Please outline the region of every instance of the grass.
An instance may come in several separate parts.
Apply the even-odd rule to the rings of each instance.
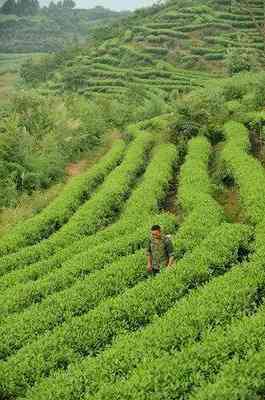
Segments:
[[[16,208],[4,208],[0,209],[0,237],[2,237],[13,227],[17,224],[24,221],[38,213],[52,202],[60,193],[71,178],[83,173],[86,170],[93,167],[100,159],[112,146],[115,141],[121,138],[120,132],[116,131],[109,133],[106,137],[103,145],[97,150],[86,152],[83,157],[79,162],[74,162],[67,165],[66,170],[66,181],[52,186],[48,190],[36,191],[31,195],[22,195],[19,199]]]
[[[8,72],[0,74],[0,105],[6,102],[14,90],[14,86],[17,78],[17,74],[13,72]]]
[[[53,186],[49,189],[45,191],[36,191],[32,196],[25,195],[20,198],[16,207],[14,208],[4,208],[0,210],[0,237],[2,237],[14,226],[19,223],[24,221],[39,212],[49,204],[59,193],[62,187],[62,184],[58,184]]]
[[[22,54],[12,53],[0,53],[0,74],[2,73],[13,72],[18,73],[19,69],[22,64],[27,58],[37,56],[41,54],[41,53],[36,54],[38,53],[31,54],[31,53],[27,54],[21,53]]]
[[[15,85],[20,67],[27,58],[40,55],[41,54],[23,54],[9,53],[11,54],[4,53],[0,53],[0,104],[5,103],[11,96],[15,89]]]

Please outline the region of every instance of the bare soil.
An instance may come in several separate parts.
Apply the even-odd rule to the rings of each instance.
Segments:
[[[222,206],[225,214],[229,221],[233,222],[234,223],[240,223],[244,222],[244,216],[243,211],[240,205],[239,193],[236,187],[226,187],[223,192],[219,195],[218,199],[217,199]]]
[[[66,168],[66,172],[69,177],[73,177],[78,175],[82,173],[86,168],[88,164],[88,161],[86,160],[82,160],[76,163],[69,163]]]

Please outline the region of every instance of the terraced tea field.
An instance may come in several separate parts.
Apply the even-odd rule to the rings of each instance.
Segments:
[[[95,99],[102,93],[109,99],[121,99],[124,93],[129,98],[137,92],[142,107],[147,106],[146,100],[163,99],[165,108],[152,118],[146,118],[127,126],[114,137],[112,147],[97,162],[63,186],[62,191],[40,212],[15,225],[0,238],[0,400],[229,400],[259,400],[265,398],[264,378],[265,342],[265,102],[265,72],[240,74],[229,78],[223,78],[223,60],[230,43],[240,51],[252,49],[262,62],[264,47],[253,19],[236,2],[211,0],[202,5],[194,0],[170,2],[147,15],[128,20],[127,32],[120,29],[116,35],[85,49],[61,64],[52,76],[38,87],[38,96],[43,90],[66,96],[75,94]],[[152,224],[161,224],[165,233],[170,234],[174,248],[174,264],[154,276],[147,272],[146,247]],[[251,14],[259,23],[263,21],[263,1],[252,0]],[[7,68],[10,62],[6,58],[2,68]]]
[[[0,399],[161,399],[256,398],[263,391],[264,315],[264,291],[265,287],[264,252],[265,178],[263,165],[250,153],[250,122],[262,116],[262,111],[247,113],[245,124],[230,117],[224,124],[219,145],[211,143],[211,138],[201,135],[188,139],[184,159],[181,155],[181,142],[169,143],[156,129],[156,124],[152,120],[128,127],[126,139],[117,140],[107,154],[92,167],[70,181],[62,192],[46,209],[10,230],[0,241],[0,358]],[[147,274],[145,249],[150,227],[154,223],[160,223],[166,232],[171,233],[174,246],[175,264],[154,278]],[[214,161],[218,163],[223,182],[231,182],[238,195],[242,210],[240,222],[230,219],[215,194],[215,179],[210,168]],[[177,213],[181,213],[181,223],[178,215],[164,209],[173,181],[176,186]],[[245,374],[243,367],[248,371],[254,368],[259,374],[253,387],[252,373]],[[249,92],[246,78],[241,89],[241,96]],[[224,92],[235,81],[224,81]]]
[[[264,0],[255,0],[248,4],[248,9],[238,1],[232,2],[228,1],[222,2],[216,0],[203,2],[193,0],[186,3],[179,1],[170,1],[155,12],[141,18],[132,19],[126,30],[96,46],[92,47],[65,65],[60,74],[52,81],[50,88],[60,93],[74,91],[89,97],[102,93],[113,96],[130,93],[139,90],[146,96],[160,96],[167,99],[189,91],[197,87],[203,87],[209,79],[222,77],[224,73],[224,61],[229,49],[236,49],[243,54],[247,52],[248,58],[264,65],[264,38],[263,34],[264,14]]]
[[[102,93],[112,95],[127,94],[136,90],[141,90],[147,98],[151,96],[160,96],[163,98],[173,91],[176,94],[189,91],[193,88],[202,87],[210,78],[219,76],[200,72],[189,71],[171,66],[166,63],[162,68],[153,61],[153,53],[148,55],[130,46],[123,46],[118,48],[108,49],[107,54],[99,55],[93,53],[91,56],[80,57],[77,61],[77,65],[67,67],[59,82],[52,83],[51,88],[59,93],[70,90],[78,91],[79,94],[90,97],[96,94]],[[129,60],[123,64],[121,60]],[[136,66],[130,67],[131,64]]]

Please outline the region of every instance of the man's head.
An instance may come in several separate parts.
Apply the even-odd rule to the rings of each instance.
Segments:
[[[156,239],[160,239],[161,237],[161,227],[158,225],[153,225],[151,228],[151,236]]]

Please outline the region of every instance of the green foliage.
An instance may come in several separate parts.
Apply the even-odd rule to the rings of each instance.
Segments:
[[[0,172],[0,200],[13,204],[21,193],[28,193],[62,179],[66,164],[102,144],[105,134],[126,138],[127,150],[124,157],[125,143],[119,140],[108,155],[90,170],[72,181],[49,207],[16,228],[0,240],[0,359],[0,397],[46,400],[161,399],[192,398],[203,399],[234,396],[235,382],[244,395],[256,393],[251,387],[252,368],[258,371],[257,387],[262,387],[262,369],[255,366],[264,358],[264,306],[259,317],[252,317],[263,303],[265,278],[264,267],[265,176],[262,165],[249,153],[257,138],[262,145],[264,132],[264,74],[238,73],[233,78],[209,80],[209,74],[176,68],[176,63],[221,71],[224,65],[222,58],[232,43],[239,53],[243,50],[234,30],[244,31],[249,40],[246,49],[260,56],[261,41],[248,14],[239,11],[237,2],[210,0],[202,5],[196,0],[173,0],[168,3],[137,12],[124,21],[96,29],[88,45],[30,61],[22,67],[23,85],[39,87],[29,92],[18,92],[13,101],[1,111]],[[150,226],[158,223],[173,234],[176,265],[154,277],[147,276],[144,250]],[[47,22],[53,12],[61,19],[73,11],[71,2],[61,1],[41,11]],[[239,196],[246,224],[226,222],[227,209]],[[233,185],[233,193],[226,189],[227,203],[224,207],[217,200],[215,178],[219,184],[227,181]],[[177,217],[160,211],[170,207],[177,186]],[[254,15],[260,15],[261,0],[255,0]],[[7,18],[15,25],[19,18],[1,16],[0,22]]]
[[[2,201],[1,206],[7,206],[14,204],[19,194],[25,192],[30,193],[34,190],[46,188],[52,183],[56,182],[64,176],[64,167],[71,160],[79,158],[81,153],[92,149],[102,143],[104,134],[108,128],[108,123],[101,114],[101,105],[90,102],[83,102],[77,98],[69,99],[66,104],[57,96],[42,96],[36,91],[25,91],[19,93],[14,99],[7,112],[3,115],[0,128],[1,132],[0,151],[0,186],[2,191],[9,186],[14,188],[10,193],[9,197]],[[7,171],[9,176],[6,180]]]
[[[84,201],[88,199],[96,188],[104,179],[111,170],[117,166],[123,156],[125,144],[121,141],[116,143],[111,151],[99,162],[91,169],[82,175],[73,179],[65,188],[61,194],[46,208],[41,212],[26,222],[17,226],[0,242],[0,246],[2,254],[16,251],[21,247],[34,244],[42,239],[47,237],[56,230],[57,230],[65,223]]]
[[[213,370],[215,374],[212,382],[204,382],[202,378],[198,383],[201,385],[195,393],[193,399],[222,399],[226,398],[235,399],[238,392],[243,398],[248,396],[255,398],[262,388],[264,383],[262,376],[264,357],[264,306],[262,306],[255,315],[243,318],[239,321],[235,321],[228,330],[220,329],[208,336],[197,351],[199,350],[210,376]],[[231,351],[234,354],[240,354],[240,357],[236,356],[231,359]],[[188,352],[191,357],[195,346]],[[216,366],[210,371],[213,361]],[[252,384],[255,380],[255,385]]]
[[[72,0],[65,0],[61,1],[62,0],[58,1],[55,4],[52,0],[49,4],[49,9],[55,10],[58,9],[67,8],[71,8],[69,9],[75,8],[76,5],[74,1]]]
[[[38,0],[6,0],[2,7],[1,6],[0,12],[4,14],[11,15],[25,16],[26,15],[34,15],[38,13],[40,8]]]
[[[87,39],[88,34],[92,36],[93,27],[99,23],[103,31],[106,23],[112,29],[113,23],[123,17],[126,13],[120,13],[105,9],[102,7],[96,7],[89,10],[74,9],[70,6],[71,0],[67,0],[59,6],[45,7],[41,9],[31,5],[37,3],[37,0],[19,0],[19,9],[14,8],[15,0],[7,0],[13,4],[11,13],[10,8],[6,13],[0,8],[0,51],[8,53],[56,52],[60,52],[71,44],[76,47],[84,43]],[[27,4],[21,8],[20,5],[22,2]],[[6,15],[12,13],[18,15]]]
[[[48,80],[52,75],[54,71],[62,62],[62,58],[58,55],[41,55],[43,56],[29,58],[23,63],[20,70],[20,74],[21,78],[25,81],[25,83],[29,84],[33,86],[40,82],[40,81],[44,82]]]
[[[257,58],[256,54],[252,51],[246,48],[244,52],[239,51],[238,48],[231,48],[226,51],[228,52],[227,53],[225,59],[225,63],[227,71],[230,75],[236,74],[245,71],[252,71],[256,69],[258,64]]]
[[[57,268],[53,271],[46,271],[46,274],[36,282],[29,282],[25,284],[15,284],[10,290],[6,290],[0,300],[1,314],[1,325],[6,321],[8,326],[12,329],[11,319],[13,313],[25,311],[21,318],[22,324],[20,334],[20,339],[17,343],[23,344],[23,336],[22,332],[27,328],[27,338],[37,336],[42,332],[55,326],[60,322],[61,324],[62,310],[57,302],[57,307],[58,315],[56,316],[56,307],[54,302],[58,296],[58,292],[63,290],[62,305],[65,301],[64,300],[80,286],[79,278],[81,273],[85,281],[82,286],[87,285],[91,277],[88,275],[105,268],[108,275],[106,266],[119,257],[132,253],[136,249],[142,247],[146,241],[147,233],[147,227],[145,226],[133,233],[126,236],[121,236],[113,243],[107,242],[85,251],[73,257],[69,260],[64,261],[59,269]],[[42,319],[45,311],[45,322],[37,327],[28,326],[29,320],[25,323],[25,318],[30,318],[33,324],[35,317],[31,314],[35,308],[36,314]],[[4,358],[11,349],[12,351],[16,338],[10,339],[11,346],[3,343],[2,349],[6,348],[1,354]],[[68,301],[68,313],[64,316],[69,318],[75,316],[75,309],[73,304],[72,314],[68,314],[70,310]],[[52,300],[54,311],[53,315],[50,315],[49,308]],[[14,321],[18,322],[17,317],[13,315]],[[103,277],[104,273],[102,270],[99,276]],[[9,294],[16,292],[16,297]],[[78,306],[75,297],[74,305]],[[34,306],[41,301],[42,305]],[[83,310],[85,313],[89,308]],[[63,279],[61,274],[63,270]],[[97,280],[98,284],[101,281]],[[143,261],[141,256],[141,262]],[[24,310],[30,307],[30,309]],[[25,326],[22,330],[23,325]]]
[[[55,327],[63,322],[69,320],[78,314],[84,314],[96,306],[103,300],[124,291],[124,287],[130,287],[144,279],[146,275],[143,251],[137,251],[135,255],[125,256],[134,252],[146,244],[148,225],[143,226],[126,236],[117,237],[115,244],[107,242],[90,249],[64,262],[62,266],[65,274],[63,280],[59,276],[58,271],[48,275],[37,284],[30,282],[26,285],[15,285],[13,289],[18,291],[21,303],[16,305],[16,310],[21,312],[19,320],[16,315],[11,315],[12,309],[6,319],[2,315],[0,335],[3,340],[0,347],[1,358],[4,358],[20,348],[25,344],[25,340],[33,339],[42,333]],[[172,231],[172,224],[170,217],[158,218],[167,231]],[[56,290],[48,292],[48,284],[53,278],[56,283]],[[7,334],[14,329],[14,325],[19,326],[19,334],[15,337]],[[81,272],[84,279],[80,281],[78,276]],[[38,305],[38,299],[43,299]],[[7,298],[9,291],[5,291]],[[86,304],[82,302],[86,297]],[[78,262],[79,267],[75,268]],[[70,286],[70,279],[73,285]],[[65,304],[65,309],[61,308]],[[28,296],[26,296],[26,287]],[[50,312],[52,306],[53,312]]]
[[[79,253],[82,249],[85,250],[90,247],[108,240],[112,240],[114,236],[118,236],[126,234],[145,219],[147,224],[154,219],[153,214],[158,213],[165,198],[169,183],[172,178],[174,165],[177,158],[177,154],[174,146],[170,145],[162,145],[157,148],[140,184],[133,192],[126,204],[121,217],[115,224],[93,236],[89,237],[81,242],[77,240],[76,245],[70,246],[72,237],[68,243],[69,249],[67,247],[63,256],[63,260],[67,259],[73,254]],[[0,262],[0,268],[1,274],[17,269],[21,268],[32,263],[35,263],[41,259],[47,258],[58,251],[57,247],[52,245],[51,241],[44,241],[37,245],[23,249],[19,252],[2,258]],[[41,267],[37,264],[33,274],[35,277],[42,268],[46,269],[47,265],[45,264]],[[56,256],[52,263],[53,268],[57,266],[58,260]],[[138,133],[137,127],[133,129]],[[26,276],[28,271],[25,271]]]
[[[130,191],[132,185],[138,174],[140,174],[145,166],[148,153],[152,144],[152,139],[148,135],[138,138],[130,146],[124,160],[119,167],[116,168],[106,177],[107,173],[120,159],[120,151],[109,166],[107,165],[102,178],[106,178],[103,185],[98,190],[88,201],[84,202],[85,199],[84,194],[81,198],[85,204],[77,204],[78,209],[73,216],[75,210],[69,205],[65,204],[65,208],[61,210],[61,214],[62,222],[57,224],[57,229],[70,218],[70,219],[58,232],[53,234],[49,240],[51,241],[51,246],[63,247],[72,241],[77,240],[80,236],[93,233],[98,229],[102,228],[108,224],[116,215],[121,208]],[[19,238],[15,234],[3,239],[0,243],[0,250],[3,255],[13,251],[19,243]],[[38,238],[38,231],[44,229],[49,235],[53,232],[41,217],[38,217],[36,221],[37,237],[33,230],[32,239]],[[46,213],[46,221],[51,217],[50,225],[53,226],[52,221],[57,218],[56,211],[53,217],[52,208]],[[27,241],[23,241],[23,228],[22,230],[22,244],[26,245]],[[72,190],[70,189],[70,200],[71,201]],[[65,201],[63,197],[63,206]]]
[[[184,221],[180,227],[176,235],[175,246],[175,253],[177,258],[180,258],[184,253],[200,243],[214,227],[221,223],[224,219],[224,215],[222,209],[212,197],[213,192],[213,188],[208,175],[208,164],[210,156],[210,146],[207,140],[203,137],[198,137],[191,140],[188,144],[188,149],[186,159],[180,170],[178,200],[184,212]]]
[[[114,219],[122,208],[131,191],[133,185],[136,179],[144,170],[148,159],[148,155],[153,144],[153,140],[150,134],[146,134],[138,137],[130,144],[127,152],[121,165],[113,170],[96,193],[87,202],[83,204],[62,228],[50,238],[52,244],[59,248],[68,245],[71,241],[75,241],[83,236],[92,234],[106,226]]]
[[[242,206],[250,222],[255,225],[260,223],[263,219],[265,214],[265,180],[263,168],[257,160],[248,154],[248,151],[250,146],[247,129],[242,124],[234,122],[230,122],[225,125],[224,132],[226,140],[226,144],[222,152],[222,156],[221,157],[225,164],[225,174],[233,177],[239,188]]]
[[[221,87],[214,85],[210,85],[204,89],[199,89],[178,100],[176,112],[181,116],[177,119],[176,128],[176,132],[185,136],[189,137],[202,131],[212,131],[220,128],[227,117],[228,113],[224,106],[224,95]]]
[[[132,87],[127,93],[114,100],[101,96],[92,101],[76,96],[65,97],[64,101],[58,96],[41,96],[37,90],[20,92],[14,99],[13,103],[3,117],[1,123],[2,138],[0,142],[0,185],[7,194],[0,205],[7,206],[15,204],[19,195],[24,192],[30,193],[34,190],[45,188],[63,177],[65,165],[71,160],[80,158],[82,154],[102,144],[107,131],[111,129],[124,128],[128,123],[152,117],[163,112],[166,108],[164,100],[152,94],[147,100],[143,95],[143,90],[140,86]],[[6,171],[9,171],[9,179],[6,178]]]
[[[257,392],[263,385],[261,360],[264,360],[264,305],[252,316],[246,316],[239,320],[234,321],[228,328],[220,327],[206,335],[200,343],[192,344],[180,353],[166,354],[158,359],[146,359],[127,382],[118,384],[114,386],[107,386],[96,395],[96,399],[102,398],[108,388],[110,400],[115,388],[125,400],[151,397],[157,390],[155,383],[156,377],[159,376],[159,389],[163,395],[156,398],[163,398],[172,399],[176,396],[180,397],[192,395],[192,399],[222,399],[227,398],[236,399],[240,389],[240,395],[250,395],[254,398]],[[240,356],[235,356],[231,358],[231,354],[240,354]]]
[[[52,347],[56,350],[60,339],[60,346],[64,346],[65,364],[78,360],[77,348],[83,354],[93,354],[110,341],[113,336],[119,332],[137,328],[146,324],[154,312],[164,313],[177,299],[183,296],[188,287],[196,281],[198,285],[207,279],[209,265],[211,273],[221,274],[225,262],[228,263],[235,259],[235,249],[247,242],[249,230],[241,226],[235,228],[231,227],[231,238],[222,234],[223,246],[219,246],[219,252],[218,257],[212,253],[213,242],[216,243],[216,232],[189,256],[178,265],[181,276],[172,278],[168,273],[161,275],[160,279],[154,280],[151,284],[147,281],[140,284],[113,299],[107,300],[94,310],[67,323],[54,332],[28,346],[15,355],[3,365],[7,373],[2,385],[8,387],[9,371],[16,361],[18,375],[13,367],[13,378],[10,384],[15,388],[20,382],[20,374],[29,380],[33,370],[35,375],[30,378],[35,380],[40,373],[48,373],[58,358],[58,351],[52,351]],[[49,359],[49,363],[35,365],[34,360],[22,370],[23,360],[29,359],[32,351],[37,351],[40,358],[44,355]],[[200,270],[195,271],[190,267],[195,263],[200,265]],[[75,340],[75,330],[79,330],[78,340]],[[156,301],[151,302],[155,294],[159,295]],[[212,270],[215,265],[216,271]],[[101,316],[97,320],[97,315]],[[70,347],[75,346],[75,350]],[[23,381],[23,386],[27,383]],[[83,340],[79,341],[81,336]]]
[[[264,73],[255,74],[251,73],[246,73],[227,79],[213,80],[206,84],[204,88],[197,89],[178,99],[176,103],[176,112],[177,116],[175,125],[176,135],[183,135],[188,138],[201,132],[210,137],[213,142],[219,137],[223,124],[231,118],[231,112],[227,102],[237,100],[240,104],[240,109],[243,111],[237,115],[244,120],[244,112],[260,108],[262,104],[265,104],[264,97]],[[249,98],[243,97],[251,94],[251,103]]]
[[[160,315],[172,307],[162,318],[156,318],[146,328],[117,339],[111,347],[94,358],[89,357],[82,361],[70,350],[70,346],[77,346],[77,341],[73,340],[74,333],[72,324],[72,332],[67,335],[65,330],[64,337],[68,339],[68,345],[64,349],[66,363],[70,360],[79,362],[72,365],[68,371],[60,373],[41,382],[28,392],[27,399],[40,399],[49,398],[52,392],[53,399],[77,399],[86,394],[91,396],[107,384],[128,376],[138,364],[148,357],[159,356],[171,351],[181,349],[198,335],[203,333],[217,325],[224,325],[229,323],[232,319],[248,310],[255,308],[254,299],[257,292],[257,284],[264,281],[264,274],[254,274],[251,270],[247,273],[237,268],[224,276],[214,280],[173,305],[191,287],[195,287],[209,279],[209,267],[212,274],[217,274],[229,267],[229,263],[235,261],[235,251],[241,243],[245,243],[246,237],[243,226],[230,226],[231,230],[226,238],[226,233],[229,225],[225,224],[211,233],[208,240],[207,239],[180,263],[178,267],[160,274],[156,279],[138,285],[133,289],[114,299],[103,303],[101,307],[94,310],[99,316],[98,321],[97,335],[102,340],[94,342],[92,331],[89,336],[87,330],[92,327],[88,322],[92,316],[91,312],[76,325],[80,330],[86,327],[86,334],[82,336],[82,344],[78,350],[83,354],[97,354],[104,344],[109,342],[114,334],[143,327],[151,318],[153,314]],[[13,371],[12,380],[6,383],[6,393],[14,393],[21,390],[19,386],[20,379],[14,384],[14,378],[19,375]],[[18,357],[14,357],[4,364],[6,371],[18,367]],[[112,320],[112,324],[105,322],[104,329],[98,328],[103,319]],[[218,250],[222,256],[215,256],[214,250],[218,242]],[[23,363],[19,372],[23,369],[23,379],[27,379]],[[50,344],[49,352],[53,343],[46,338],[46,345]],[[122,316],[124,322],[118,320],[118,316]],[[219,248],[219,237],[223,244]],[[235,284],[239,291],[234,292]],[[257,266],[255,272],[262,269]],[[198,311],[195,319],[194,310]],[[44,345],[45,339],[38,346]],[[47,356],[48,346],[45,350]],[[25,361],[26,353],[23,354]]]

